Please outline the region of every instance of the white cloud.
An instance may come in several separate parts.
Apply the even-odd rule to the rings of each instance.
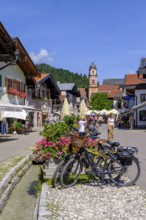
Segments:
[[[33,52],[32,52],[29,54],[31,58],[35,64],[37,63],[41,63],[46,62],[44,63],[52,62],[53,61],[53,57],[51,57],[51,56],[48,52],[47,50],[42,48],[38,54],[36,54]]]

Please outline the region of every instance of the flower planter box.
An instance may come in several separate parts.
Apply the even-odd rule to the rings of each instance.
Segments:
[[[52,178],[55,170],[61,160],[62,159],[51,158],[50,159],[44,162],[43,165],[43,177],[45,180],[48,179]]]

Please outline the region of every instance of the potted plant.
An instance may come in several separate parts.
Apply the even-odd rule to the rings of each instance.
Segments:
[[[42,162],[53,160],[55,163],[59,161],[58,160],[62,159],[67,152],[68,154],[68,148],[70,144],[70,138],[63,137],[59,137],[61,138],[56,142],[48,141],[47,140],[45,137],[40,140],[41,141],[36,142],[35,149],[33,152],[32,156],[32,160],[36,162]]]
[[[61,136],[65,136],[69,131],[70,130],[68,125],[66,123],[62,122],[57,122],[59,123],[51,124],[44,125],[44,129],[41,133],[40,131],[40,135],[41,135],[47,139],[47,141],[51,141],[55,142],[58,141]]]

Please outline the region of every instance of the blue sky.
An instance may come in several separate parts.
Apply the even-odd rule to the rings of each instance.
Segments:
[[[135,73],[139,66],[141,57],[146,57],[146,0],[140,0],[71,0],[27,0],[23,1],[17,0],[0,1],[0,19],[6,29],[11,37],[18,37],[27,51],[30,55],[35,63],[40,63],[45,62],[57,68],[62,68],[76,73],[88,74],[88,69],[92,61],[96,64],[98,73],[98,80],[102,83],[103,79],[116,78],[124,78],[125,74],[130,73],[132,67],[133,73]]]

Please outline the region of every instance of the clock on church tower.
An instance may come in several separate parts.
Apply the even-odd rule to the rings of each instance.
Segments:
[[[98,91],[97,80],[97,70],[96,66],[92,61],[92,63],[89,67],[89,86],[88,90],[89,100],[90,98],[90,97]]]

